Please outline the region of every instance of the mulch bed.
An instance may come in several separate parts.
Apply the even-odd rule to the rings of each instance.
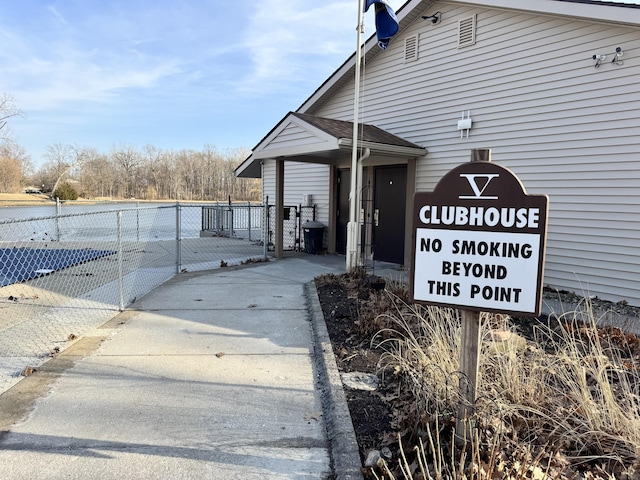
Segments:
[[[363,331],[359,322],[359,312],[368,305],[372,291],[379,289],[380,285],[373,285],[364,278],[356,278],[346,285],[336,277],[331,276],[316,280],[316,288],[333,348],[335,359],[340,373],[357,372],[377,374],[379,369],[378,364],[383,350],[371,346],[371,337],[365,333],[371,329]],[[363,464],[369,450],[380,448],[385,435],[393,431],[393,407],[377,392],[363,390],[345,389],[345,394]]]
[[[393,307],[388,295],[382,292],[386,285],[377,278],[360,273],[355,275],[326,275],[316,279],[316,288],[333,348],[336,362],[341,373],[358,372],[380,374],[379,360],[384,352],[372,343],[372,338],[386,326],[382,313],[391,312]],[[344,389],[363,463],[370,451],[393,445],[397,441],[398,433],[416,439],[416,433],[408,423],[416,422],[414,406],[412,412],[404,412],[410,392],[398,392],[399,385],[384,381],[377,391]],[[539,322],[549,322],[547,318],[535,319],[518,319],[519,333],[528,340],[532,340],[533,326]],[[401,297],[407,295],[400,287],[386,286],[397,289],[392,292]],[[366,479],[375,478],[369,469],[362,469]],[[582,478],[604,478],[587,476]],[[638,341],[638,350],[640,353],[640,341]]]
[[[381,350],[371,347],[370,340],[357,332],[358,312],[358,301],[366,301],[369,297],[369,285],[364,281],[358,288],[361,293],[350,293],[340,282],[318,282],[317,289],[327,328],[332,344],[336,362],[341,373],[354,372],[377,373]],[[346,389],[345,394],[362,457],[369,449],[379,448],[381,439],[385,432],[391,431],[392,407],[374,392],[359,390]]]

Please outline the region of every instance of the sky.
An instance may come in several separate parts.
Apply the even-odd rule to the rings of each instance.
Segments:
[[[24,115],[10,120],[11,136],[24,148],[36,167],[44,163],[47,146],[58,144],[95,148],[104,153],[121,146],[143,147],[149,145],[166,150],[201,149],[208,144],[220,150],[254,147],[288,112],[297,108],[356,50],[357,0],[106,0],[13,0],[0,2],[0,92],[10,95]],[[373,8],[365,15],[365,38],[375,33]],[[388,0],[394,10],[400,8],[405,0]]]
[[[112,147],[149,145],[168,150],[201,149],[208,144],[221,150],[254,147],[289,111],[297,109],[356,49],[357,0],[192,0],[184,1],[153,0],[22,0],[0,2],[0,92],[10,95],[24,115],[10,120],[11,133],[37,166],[42,165],[47,146],[57,144],[93,147],[106,154]],[[373,8],[366,14],[366,36],[375,33]],[[397,10],[405,0],[391,0],[391,5]]]

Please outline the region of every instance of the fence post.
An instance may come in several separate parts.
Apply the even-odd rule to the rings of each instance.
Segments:
[[[56,199],[56,241],[60,241],[61,234],[60,230],[60,218],[59,218],[61,214],[61,204],[60,200],[57,196]]]
[[[297,251],[299,252],[303,250],[302,246],[303,244],[304,237],[302,229],[303,220],[302,215],[303,217],[303,208],[302,204],[299,204],[299,210],[297,213],[298,222],[297,220],[297,232],[296,236],[297,246]]]
[[[250,201],[247,202],[248,218],[248,240],[251,241],[251,205]]]
[[[140,207],[139,202],[136,202],[136,239],[138,243],[140,240],[140,235],[139,216],[139,211]]]
[[[118,252],[117,256],[118,268],[118,278],[119,300],[119,310],[120,312],[124,311],[125,306],[124,303],[124,280],[123,257],[122,225],[122,212],[120,209],[117,213],[117,246]]]
[[[263,229],[262,227],[263,233],[263,244],[264,250],[263,255],[265,260],[268,256],[268,249],[269,227],[269,221],[270,223],[269,214],[269,206],[268,201],[269,197],[267,196],[265,201],[263,205]]]
[[[181,271],[181,207],[179,201],[176,201],[176,274],[179,274]]]

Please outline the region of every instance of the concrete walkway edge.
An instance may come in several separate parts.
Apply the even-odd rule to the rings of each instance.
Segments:
[[[314,336],[314,358],[323,390],[322,400],[331,457],[336,480],[362,480],[361,465],[358,446],[341,379],[335,359],[331,343],[318,297],[315,283],[312,281],[305,284],[305,293]]]

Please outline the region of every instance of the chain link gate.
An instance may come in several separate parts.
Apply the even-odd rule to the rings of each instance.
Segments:
[[[299,206],[284,206],[283,251],[304,251],[304,239],[302,225],[308,221],[314,221],[316,218],[316,205],[308,206],[297,205]],[[276,211],[276,205],[267,205],[268,227],[268,251],[275,251]]]

